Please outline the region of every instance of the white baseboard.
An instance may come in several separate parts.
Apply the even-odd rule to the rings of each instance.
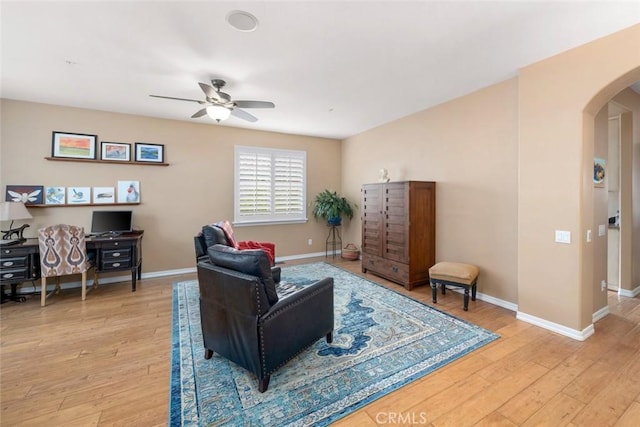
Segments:
[[[595,323],[608,315],[610,312],[608,305],[593,313],[592,318],[592,322]]]
[[[496,298],[492,296],[477,292],[476,295],[476,299],[493,304],[512,311],[517,312],[518,309],[518,305],[502,299]],[[447,292],[452,291],[457,292],[464,295],[464,289],[459,287],[447,287]]]
[[[516,318],[526,322],[560,334],[579,341],[584,341],[594,333],[594,325],[591,324],[581,331],[566,327],[566,326],[559,324],[540,318],[521,312],[517,312]]]
[[[276,263],[281,262],[285,262],[289,260],[295,260],[308,258],[319,257],[323,257],[327,254],[324,252],[318,252],[312,253],[303,254],[288,256],[280,257],[276,257]],[[341,257],[341,251],[335,251],[335,257]],[[329,252],[329,256],[334,256],[334,252]]]
[[[622,296],[627,297],[633,298],[639,295],[640,295],[640,286],[636,286],[633,290],[628,290],[620,288],[618,288],[618,295]]]

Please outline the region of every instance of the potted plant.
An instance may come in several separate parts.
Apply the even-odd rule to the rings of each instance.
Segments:
[[[342,217],[344,216],[352,220],[354,212],[353,208],[347,199],[338,195],[336,191],[324,190],[315,197],[313,204],[313,210],[312,212],[315,218],[322,218],[326,219],[328,224],[336,226],[341,224]]]

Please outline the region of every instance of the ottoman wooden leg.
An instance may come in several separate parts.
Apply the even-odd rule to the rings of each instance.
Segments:
[[[464,288],[464,311],[468,311],[469,295],[469,288],[470,287],[466,286]]]
[[[475,301],[476,299],[476,294],[477,286],[475,282],[472,287],[472,300]]]
[[[433,303],[437,303],[437,283],[431,282],[432,292],[432,301]]]

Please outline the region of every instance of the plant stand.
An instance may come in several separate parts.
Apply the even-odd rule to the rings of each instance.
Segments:
[[[329,249],[330,245],[332,248],[333,259],[336,255],[336,247],[341,248],[342,246],[342,241],[340,233],[340,225],[328,225],[330,228],[328,236],[326,240],[325,257],[328,257]]]

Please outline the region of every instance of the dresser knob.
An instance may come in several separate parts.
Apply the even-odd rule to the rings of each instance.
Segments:
[[[115,263],[114,262],[113,267],[118,267],[122,264],[118,263]]]
[[[116,252],[114,254],[113,252],[113,257],[119,257],[121,254],[122,253]]]
[[[1,277],[6,278],[11,278],[15,275],[12,273],[8,273],[6,274],[5,274]]]
[[[4,262],[3,265],[4,266],[12,266],[14,263],[11,261],[6,261],[8,262]]]

